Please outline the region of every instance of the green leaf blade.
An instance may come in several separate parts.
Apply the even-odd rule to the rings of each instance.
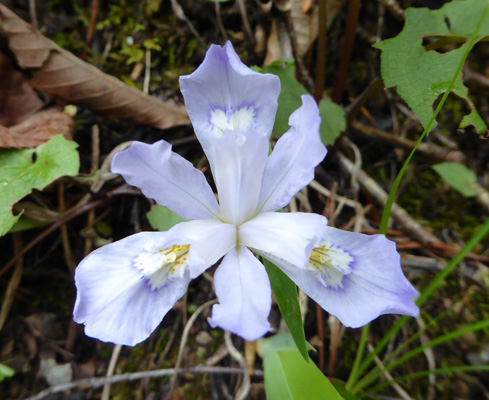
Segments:
[[[264,259],[264,264],[270,280],[271,286],[279,307],[280,311],[302,356],[308,362],[308,348],[303,327],[296,285],[281,270],[268,260]]]
[[[433,169],[451,186],[465,197],[472,197],[477,195],[477,191],[470,185],[477,182],[477,178],[474,172],[465,166],[461,164],[450,162],[443,162],[432,166]]]
[[[20,216],[13,216],[11,210],[13,204],[30,193],[34,189],[42,189],[61,176],[77,174],[79,169],[79,156],[76,150],[77,145],[75,142],[66,140],[62,135],[55,135],[47,142],[34,149],[9,150],[0,150],[0,236],[5,234]]]
[[[281,135],[288,131],[290,127],[288,122],[290,115],[302,105],[301,96],[309,93],[296,79],[294,75],[294,68],[291,62],[284,61],[275,63],[260,69],[261,72],[274,74],[280,78],[281,84],[281,91],[278,100],[278,107],[273,132],[277,134]],[[332,145],[340,134],[346,127],[346,122],[344,110],[338,105],[328,100],[323,99],[319,103],[319,109],[321,120],[320,135],[324,145]]]
[[[486,4],[486,0],[456,0],[446,4],[438,10],[430,10],[426,8],[408,8],[405,15],[406,21],[404,28],[398,36],[383,41],[373,46],[382,50],[381,61],[382,76],[386,87],[395,87],[399,94],[408,104],[426,129],[433,114],[433,105],[440,95],[449,90],[466,101],[471,111],[459,124],[462,128],[470,124],[474,125],[477,131],[482,134],[487,130],[487,126],[480,117],[468,96],[468,89],[463,83],[461,70],[459,72],[453,86],[449,87],[457,67],[467,52],[471,50],[472,45],[489,34],[489,21],[487,17],[478,25]],[[427,51],[423,46],[423,38],[432,36],[466,38],[465,43],[459,48],[443,53],[432,50]],[[476,30],[477,34],[472,40],[468,40]]]
[[[146,215],[153,229],[161,231],[167,231],[175,225],[185,220],[177,214],[170,210],[166,207],[156,204],[151,211],[149,211]]]
[[[306,361],[295,347],[292,337],[287,334],[280,334],[267,339],[260,340],[259,345],[261,347],[264,359],[265,381],[265,387],[267,399],[272,400],[343,400],[335,388],[312,361]]]

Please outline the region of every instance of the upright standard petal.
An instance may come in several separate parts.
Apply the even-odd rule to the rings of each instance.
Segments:
[[[226,131],[223,137],[209,139],[208,159],[211,165],[219,197],[221,216],[224,221],[238,225],[255,215],[258,203],[264,168],[267,161],[269,145],[267,136],[249,131]]]
[[[121,174],[128,183],[141,189],[144,195],[167,207],[185,219],[200,219],[213,218],[219,214],[219,207],[213,193],[202,172],[196,169],[191,163],[171,150],[171,145],[163,140],[152,144],[147,144],[139,142],[135,142],[127,149],[116,154],[111,165],[112,172]]]
[[[113,343],[132,346],[144,340],[151,334],[178,299],[184,295],[190,279],[186,266],[189,246],[184,243],[174,243],[167,232],[143,232],[126,238],[98,249],[93,252],[80,263],[75,272],[75,282],[77,289],[77,296],[74,311],[74,321],[85,324],[85,333],[89,336]]]
[[[370,236],[327,227],[323,236],[311,253],[310,261],[305,270],[272,256],[270,260],[283,270],[298,286],[324,309],[339,318],[344,325],[355,328],[366,324],[383,314],[400,314],[414,316],[419,315],[419,310],[412,299],[417,296],[417,292],[402,273],[399,254],[397,253],[395,243],[380,235]]]
[[[314,169],[324,158],[327,151],[320,139],[319,128],[321,122],[318,108],[313,98],[308,95],[302,95],[303,105],[292,114],[289,119],[290,130],[279,139],[266,165],[261,192],[259,209],[263,212],[277,210],[288,204],[297,192],[311,182],[314,177]]]
[[[190,75],[180,77],[180,85],[185,101],[186,108],[198,138],[207,153],[207,137],[221,137],[224,131],[247,129],[270,136],[273,126],[277,108],[277,101],[280,90],[280,81],[278,77],[270,74],[262,74],[253,71],[242,63],[229,41],[223,46],[211,45],[202,64]]]
[[[268,319],[271,307],[271,289],[269,280],[264,267],[250,251],[245,246],[239,246],[230,251],[224,258],[214,276],[215,289],[220,304],[213,305],[212,316],[208,321],[212,327],[218,326],[223,329],[228,330],[250,341],[260,338],[271,329]]]
[[[238,228],[238,240],[239,244],[249,247],[261,254],[267,253],[288,261],[289,262],[300,267],[304,267],[309,258],[310,253],[315,242],[321,236],[327,223],[326,218],[318,214],[306,213],[264,213],[245,223]]]

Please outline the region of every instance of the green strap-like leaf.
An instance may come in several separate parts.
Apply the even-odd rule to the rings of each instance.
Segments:
[[[305,361],[309,361],[307,346],[302,321],[296,285],[281,270],[268,260],[264,259],[264,264],[270,280],[271,286],[279,307],[280,311],[295,342],[297,347]]]
[[[259,341],[259,346],[264,358],[265,388],[268,400],[343,400],[335,388],[312,361],[306,362],[294,345],[291,335],[287,334],[279,334],[267,339],[263,339]]]

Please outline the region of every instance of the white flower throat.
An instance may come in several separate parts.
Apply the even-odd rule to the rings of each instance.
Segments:
[[[352,271],[351,264],[355,259],[349,253],[333,243],[325,241],[318,247],[314,248],[311,252],[309,262],[306,267],[306,269],[316,271],[321,282],[325,287],[340,288],[344,287],[342,282],[344,275],[349,275]]]
[[[133,262],[135,267],[143,274],[152,290],[157,290],[163,287],[169,282],[175,279],[183,277],[188,261],[189,245],[174,245],[162,249],[158,247],[154,247],[150,249],[145,250],[136,257]]]
[[[216,137],[221,137],[226,130],[238,131],[239,130],[246,129],[255,119],[255,111],[253,107],[249,107],[245,106],[240,108],[235,112],[225,111],[221,109],[216,109],[211,111],[210,119],[210,123],[214,126],[214,130]]]

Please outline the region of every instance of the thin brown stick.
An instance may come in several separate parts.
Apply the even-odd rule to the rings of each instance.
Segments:
[[[348,10],[346,31],[343,43],[342,50],[338,72],[332,98],[334,102],[338,104],[341,103],[345,87],[347,76],[355,39],[361,4],[361,0],[350,0]]]
[[[316,73],[315,87],[314,96],[317,103],[322,99],[322,95],[324,86],[325,72],[326,61],[327,47],[327,17],[326,0],[319,0],[318,14],[318,22],[319,26],[318,33],[317,56]]]
[[[461,163],[464,163],[466,158],[462,152],[457,150],[449,150],[435,144],[426,142],[423,142],[418,145],[417,151],[427,156],[443,161],[449,161]],[[411,150],[415,147],[416,142],[400,137],[394,135],[356,121],[352,121],[351,126],[355,129],[360,131],[363,133],[383,140],[400,147]]]
[[[113,376],[113,373],[115,369],[120,352],[122,348],[122,345],[115,345],[113,349],[106,376],[109,377]],[[110,397],[111,383],[109,382],[105,384],[103,388],[101,400],[109,400]]]
[[[90,46],[93,39],[93,37],[97,20],[98,12],[99,12],[100,0],[92,0],[89,28],[88,29],[85,43],[86,47],[82,54],[80,58],[83,60],[85,60],[87,56],[88,52],[87,50]]]
[[[350,175],[354,175],[363,189],[367,191],[377,204],[383,206],[388,196],[386,192],[378,185],[376,181],[369,177],[366,172],[358,168],[345,156],[339,152],[337,152],[339,159],[342,166]],[[425,244],[431,244],[440,243],[440,240],[416,221],[410,217],[406,211],[395,202],[392,207],[391,215],[404,230],[413,237]]]
[[[108,198],[104,198],[82,206],[71,211],[63,215],[58,221],[54,223],[45,230],[34,239],[10,260],[0,271],[0,276],[2,276],[16,261],[22,257],[31,249],[38,243],[51,233],[62,225],[74,218],[94,208],[98,207],[107,203],[112,199]]]
[[[381,4],[389,10],[394,17],[400,21],[404,21],[405,17],[404,16],[404,11],[396,0],[379,0]]]
[[[109,383],[113,384],[118,382],[131,381],[147,378],[154,378],[174,375],[176,373],[176,369],[160,369],[162,370],[144,371],[114,375],[110,377],[92,378],[79,380],[68,383],[59,384],[46,389],[33,396],[27,398],[26,400],[41,400],[52,394],[58,393],[80,387],[86,387],[97,388]],[[245,370],[237,368],[197,366],[197,367],[181,369],[178,371],[183,373],[204,374],[241,374],[245,373]],[[259,370],[254,370],[254,376],[263,377],[263,371]]]
[[[20,257],[17,261],[15,269],[11,277],[7,286],[6,293],[1,306],[0,315],[0,331],[5,323],[15,298],[15,293],[19,285],[20,281],[22,277],[23,263],[23,257]],[[14,253],[19,253],[22,249],[22,239],[20,233],[13,233],[14,249]]]
[[[246,399],[249,393],[250,387],[250,376],[248,372],[248,366],[245,358],[236,348],[232,342],[231,336],[231,332],[225,330],[225,344],[228,351],[232,358],[233,358],[238,362],[240,366],[246,373],[243,374],[243,381],[236,393],[235,400],[242,400]]]
[[[325,357],[324,338],[324,327],[323,310],[320,305],[316,303],[317,334],[320,341],[320,345],[318,349],[318,353],[319,369],[324,372]]]
[[[331,315],[330,320],[332,319],[330,326],[332,326],[331,333],[330,347],[329,368],[328,375],[331,380],[334,376],[334,374],[337,356],[340,341],[340,337],[341,323],[336,317]]]
[[[226,33],[225,28],[222,21],[220,9],[220,2],[216,0],[215,5],[216,21],[224,41],[227,42],[228,38]]]
[[[29,11],[31,22],[35,29],[38,29],[38,21],[36,5],[36,0],[29,0]]]
[[[290,10],[284,12],[287,31],[289,36],[292,47],[293,56],[295,61],[296,73],[298,79],[306,88],[310,93],[314,93],[314,83],[305,66],[303,60],[298,51],[297,39],[292,19],[290,14]]]
[[[236,0],[236,3],[238,7],[238,9],[242,19],[244,28],[251,43],[254,44],[254,38],[249,21],[247,15],[245,6],[243,0]]]
[[[71,276],[74,277],[75,264],[69,240],[68,233],[67,225],[63,223],[60,227],[64,259],[69,271]],[[65,213],[65,196],[64,183],[59,181],[58,186],[58,198],[59,210],[60,214]]]
[[[208,307],[218,302],[216,298],[205,303],[198,308],[192,315],[185,326],[179,348],[179,351],[174,371],[171,382],[171,388],[170,393],[173,393],[176,387],[177,380],[178,376],[178,372],[183,359],[183,351],[190,331],[196,319],[201,313],[203,311]]]

